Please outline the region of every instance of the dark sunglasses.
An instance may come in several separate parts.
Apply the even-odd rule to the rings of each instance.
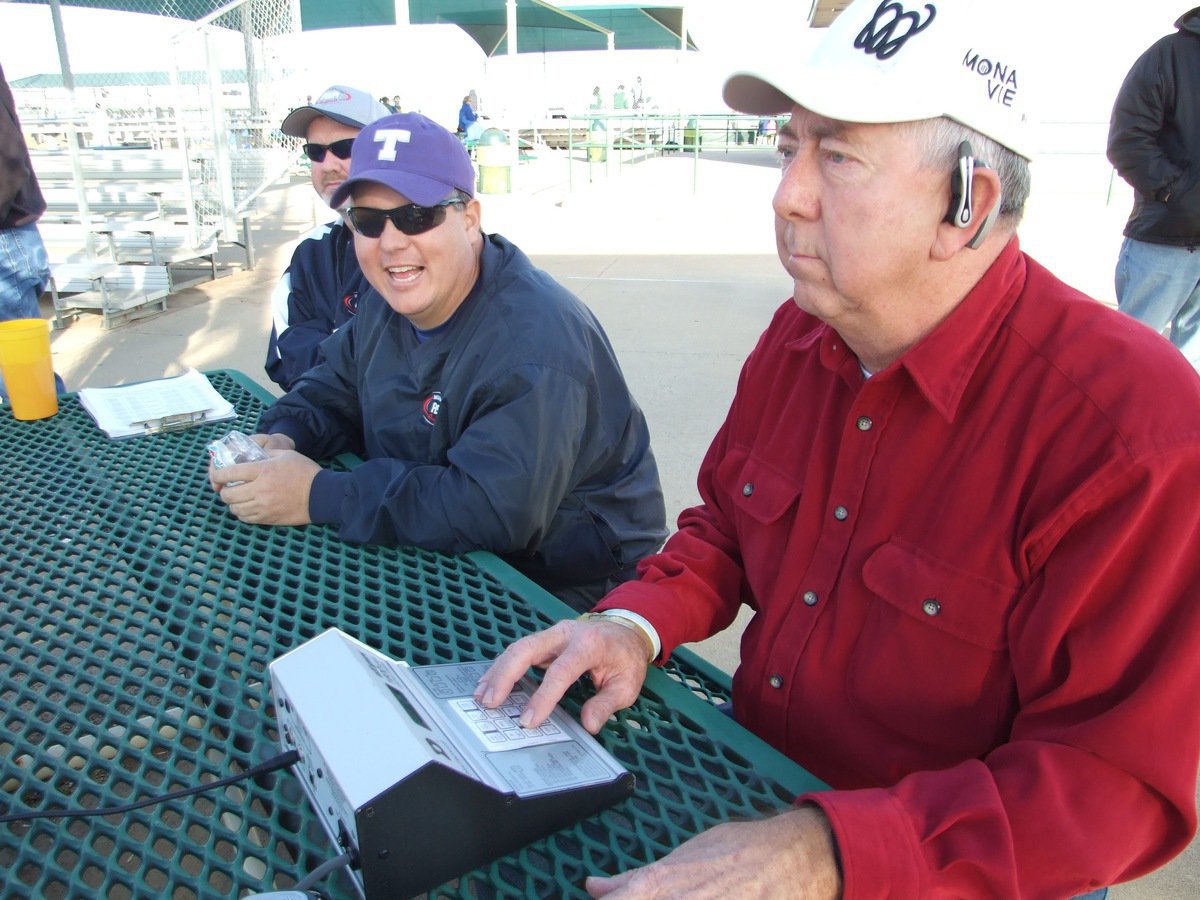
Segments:
[[[320,163],[324,161],[327,151],[331,151],[339,160],[346,160],[350,158],[354,138],[347,138],[328,144],[305,143],[302,148],[306,156],[313,162]]]
[[[457,197],[442,201],[432,206],[423,206],[413,203],[404,205],[391,209],[381,209],[369,207],[350,207],[346,209],[346,214],[355,231],[367,238],[378,238],[382,235],[386,221],[390,220],[399,231],[408,236],[420,235],[437,227],[444,222],[446,215],[446,207],[464,203],[462,199]]]

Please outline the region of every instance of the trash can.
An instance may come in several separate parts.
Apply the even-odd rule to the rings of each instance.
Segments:
[[[588,162],[605,162],[607,157],[607,131],[604,123],[599,120],[593,120],[589,126],[588,139]]]
[[[476,159],[478,167],[478,190],[483,193],[498,194],[511,193],[511,176],[512,158],[507,134],[499,128],[487,128],[480,134],[476,146]]]

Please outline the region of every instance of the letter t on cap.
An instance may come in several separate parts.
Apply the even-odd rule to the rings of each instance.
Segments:
[[[378,160],[396,161],[396,143],[409,143],[411,139],[411,131],[404,129],[379,129],[374,136],[374,140],[383,145],[378,155]]]

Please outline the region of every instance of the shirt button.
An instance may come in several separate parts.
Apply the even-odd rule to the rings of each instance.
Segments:
[[[754,491],[754,487],[753,483],[747,482],[743,487],[742,491],[744,496],[748,497],[752,495]]]
[[[769,685],[775,689],[780,689],[783,685],[783,679],[781,675],[777,674],[772,674],[769,679]]]
[[[930,616],[935,616],[939,614],[941,610],[941,606],[940,602],[930,597],[923,602],[922,608],[925,613]]]
[[[873,427],[873,423],[872,419],[866,416],[861,416],[856,420],[856,425],[859,430],[864,432],[868,431]]]
[[[817,593],[810,591],[806,591],[803,595],[802,599],[805,604],[811,607],[817,604],[819,599]]]
[[[833,516],[839,521],[844,521],[849,517],[849,512],[847,508],[843,506],[838,506],[834,509]]]

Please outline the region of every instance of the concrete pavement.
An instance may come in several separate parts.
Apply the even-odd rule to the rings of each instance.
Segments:
[[[589,305],[607,329],[631,386],[649,420],[670,517],[697,499],[694,481],[699,462],[730,401],[741,364],[790,287],[774,253],[770,199],[778,178],[768,150],[726,155],[654,157],[634,165],[571,163],[552,153],[515,171],[513,194],[482,196],[485,229],[506,235]],[[86,315],[52,337],[55,366],[73,390],[175,374],[187,367],[239,369],[274,390],[262,369],[270,323],[269,296],[297,237],[327,213],[302,176],[297,176],[263,193],[251,221],[258,265],[170,296],[167,312],[104,332],[97,316]],[[1128,204],[1120,185],[1109,203],[1101,186],[1055,190],[1053,176],[1042,180],[1035,164],[1035,192],[1022,233],[1022,245],[1066,281],[1112,304],[1112,269]],[[1200,847],[1196,844],[1164,871],[1111,892],[1120,900],[1200,897]],[[728,671],[736,664],[738,626],[696,648]],[[228,247],[221,258],[236,264],[241,252]]]

